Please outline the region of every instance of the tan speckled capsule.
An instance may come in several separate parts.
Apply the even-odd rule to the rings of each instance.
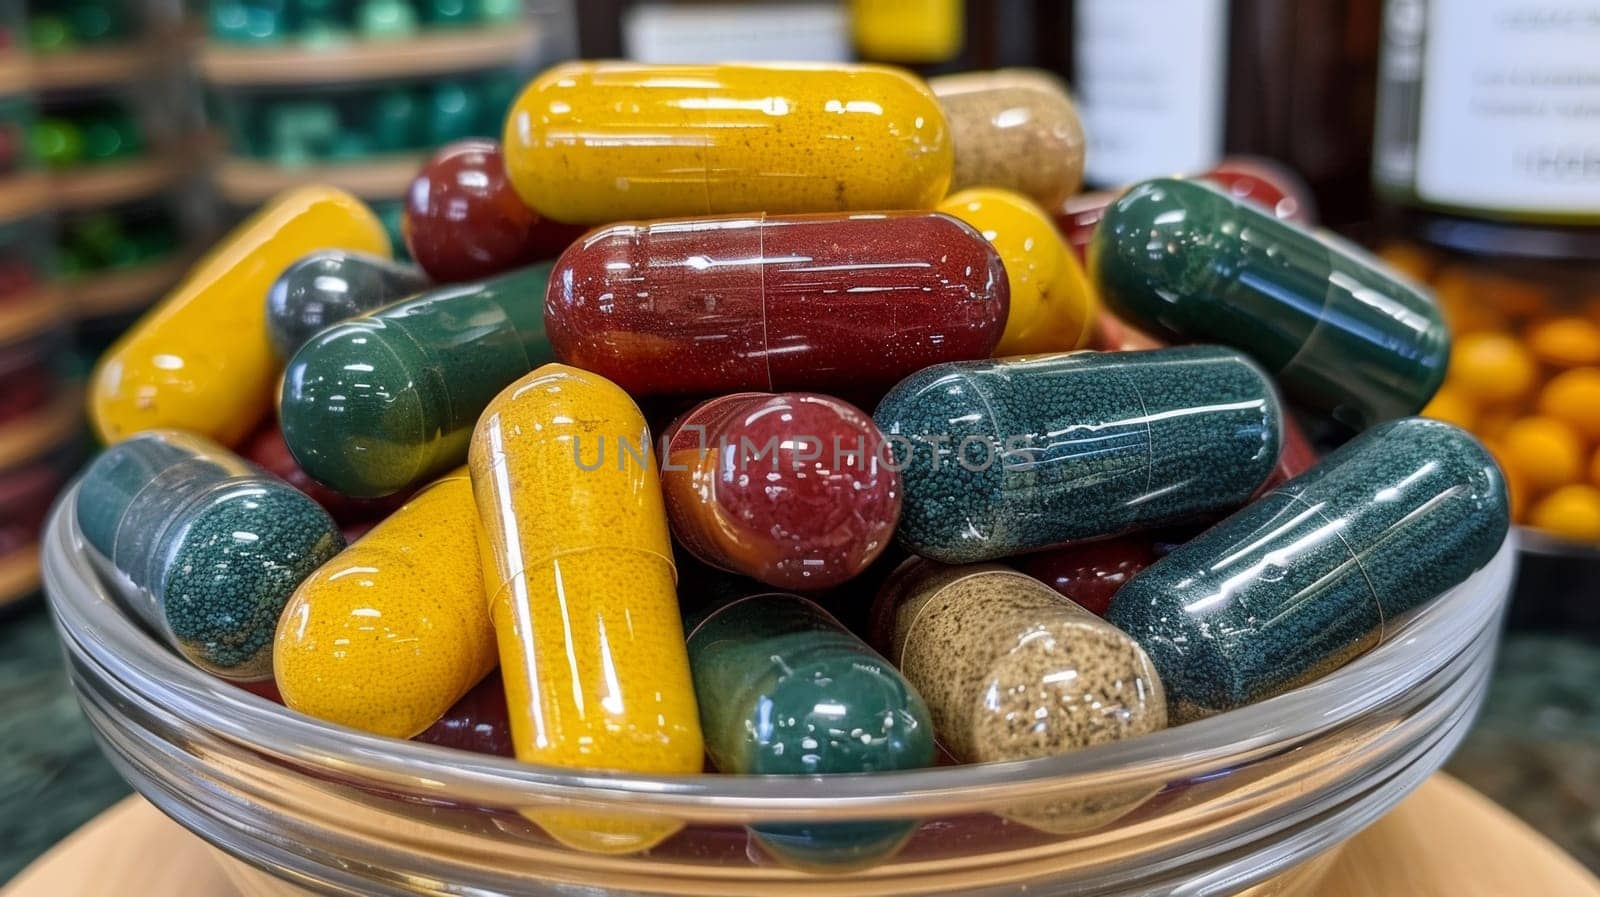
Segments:
[[[1165,693],[1149,658],[1131,638],[1036,580],[1008,568],[992,564],[952,567],[918,559],[907,562],[887,582],[873,611],[873,641],[925,698],[939,741],[958,761],[972,763],[1040,758],[1145,734],[1166,727]],[[1070,832],[1096,828],[1128,812],[1151,793],[1122,791],[1015,809],[1006,816],[1049,832]]]
[[[1047,72],[1029,69],[1008,69],[944,76],[928,81],[945,113],[954,146],[955,157],[951,193],[974,186],[1002,187],[1023,193],[1047,208],[1054,208],[1081,189],[1084,168],[1085,138],[1077,111],[1061,81]]]

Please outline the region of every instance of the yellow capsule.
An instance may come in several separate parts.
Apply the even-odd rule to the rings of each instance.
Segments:
[[[103,355],[90,381],[89,417],[102,441],[112,443],[151,428],[179,428],[203,434],[225,445],[235,445],[251,432],[270,408],[279,365],[268,338],[264,298],[273,281],[293,262],[312,250],[336,248],[390,256],[390,243],[380,221],[363,203],[342,191],[330,187],[306,186],[283,192],[229,234],[167,297],[148,312]]]
[[[623,390],[600,376],[563,365],[549,363],[511,385],[491,402],[476,426],[468,452],[491,615],[498,640],[513,743],[519,760],[556,766],[655,773],[694,773],[702,768],[703,746],[675,590],[676,576],[658,473],[651,461],[648,429],[641,412]],[[603,818],[564,811],[530,810],[527,815],[565,845],[593,851],[628,852],[651,847],[679,827],[668,820]]]
[[[505,168],[516,191],[527,204],[551,219],[576,224],[745,212],[787,213],[930,208],[946,193],[954,156],[943,113],[931,92],[917,79],[891,67],[858,65],[660,65],[580,62],[556,66],[529,84],[509,112],[504,135]]]
[[[489,617],[476,538],[477,516],[470,482],[463,468],[425,488],[363,537],[321,567],[297,588],[279,619],[273,654],[275,679],[287,707],[352,728],[398,738],[411,738],[426,729],[495,667],[498,661],[494,631]]]
[[[951,195],[937,206],[939,211],[961,219],[980,232],[996,249],[1005,267],[1010,291],[1010,312],[995,356],[1006,356],[1066,351],[1084,347],[1088,342],[1099,311],[1095,294],[1076,256],[1064,242],[1048,216],[1032,200],[1011,191],[994,188],[974,188]]]

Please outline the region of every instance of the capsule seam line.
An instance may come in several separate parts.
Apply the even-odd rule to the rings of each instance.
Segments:
[[[765,212],[756,217],[758,222],[756,227],[758,240],[757,258],[759,259],[760,283],[760,295],[759,306],[761,314],[762,340],[762,361],[766,373],[767,391],[777,391],[771,368],[771,355],[768,331],[768,317],[766,283],[767,268],[764,243],[767,218]]]
[[[1346,548],[1347,552],[1361,574],[1368,588],[1368,592],[1379,618],[1378,637],[1381,643],[1386,637],[1386,614],[1382,603],[1358,554],[1351,546],[1342,533],[1335,530],[1335,534]],[[1299,496],[1286,492],[1277,492],[1309,510],[1330,527],[1334,525],[1334,521],[1330,519],[1322,512]]]
[[[1141,494],[1149,496],[1152,488],[1154,477],[1154,460],[1155,450],[1152,424],[1147,404],[1137,383],[1124,375],[1124,380],[1140,404],[1141,417],[1146,433],[1146,484]]]

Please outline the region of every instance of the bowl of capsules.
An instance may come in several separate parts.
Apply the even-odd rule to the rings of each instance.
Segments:
[[[1037,72],[996,72],[930,84],[884,66],[569,64],[534,79],[509,108],[503,139],[452,143],[426,162],[407,196],[404,264],[371,211],[340,189],[307,185],[279,195],[246,221],[102,358],[88,385],[89,418],[107,446],[56,504],[42,545],[46,590],[80,701],[112,760],[136,790],[213,847],[245,895],[1305,894],[1345,842],[1440,768],[1482,703],[1515,562],[1503,473],[1472,435],[1416,415],[1442,381],[1450,336],[1432,300],[1368,256],[1202,179],[1162,178],[1133,185],[1103,205],[1082,265],[1050,216],[1081,181],[1082,133],[1062,85]],[[1305,423],[1339,444],[1314,452]]]

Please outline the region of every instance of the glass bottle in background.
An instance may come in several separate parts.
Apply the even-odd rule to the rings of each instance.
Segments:
[[[1073,10],[1070,71],[1090,143],[1087,176],[1094,186],[1114,187],[1152,176],[1209,170],[1227,153],[1268,156],[1289,166],[1309,181],[1326,224],[1339,228],[1364,219],[1371,212],[1367,189],[1381,0],[1331,0],[1319,3],[1272,0],[1076,0]]]
[[[1522,541],[1535,552],[1524,566],[1523,589],[1538,583],[1541,605],[1560,607],[1588,603],[1570,589],[1582,577],[1545,575],[1546,566],[1571,543],[1600,544],[1600,51],[1600,0],[1541,5],[1506,0],[1387,0],[1385,14],[1373,180],[1385,208],[1386,258],[1431,284],[1455,337],[1446,383],[1425,413],[1464,426],[1491,448],[1508,477],[1515,520],[1535,531]]]
[[[1385,9],[1379,116],[1373,178],[1384,199],[1400,205],[1513,222],[1600,225],[1600,1],[1582,0],[1546,7],[1509,0],[1389,0]]]

